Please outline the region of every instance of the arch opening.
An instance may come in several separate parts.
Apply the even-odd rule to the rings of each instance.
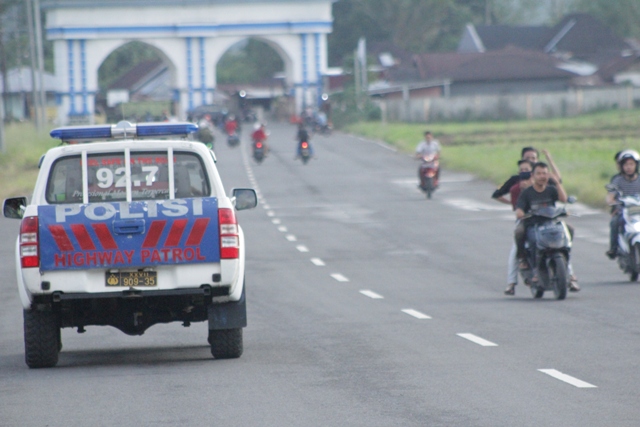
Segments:
[[[292,61],[285,52],[278,44],[262,38],[250,37],[238,41],[226,50],[216,64],[216,84],[217,90],[225,93],[230,98],[230,108],[246,118],[252,118],[257,114],[259,121],[261,112],[269,112],[286,117],[290,102],[290,92],[293,80],[292,69]]]
[[[116,122],[120,120],[128,120],[133,122],[166,120],[170,116],[175,114],[175,99],[174,90],[176,79],[176,71],[172,63],[162,51],[150,44],[138,40],[125,42],[105,57],[98,69],[98,92],[96,96],[96,115],[101,117],[105,122]]]

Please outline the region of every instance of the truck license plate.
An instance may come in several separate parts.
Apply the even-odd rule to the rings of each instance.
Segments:
[[[157,286],[157,271],[133,271],[131,272],[106,272],[106,287],[153,287]]]

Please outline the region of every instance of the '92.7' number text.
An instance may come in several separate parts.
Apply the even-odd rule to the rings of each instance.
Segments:
[[[113,186],[115,178],[115,187],[117,188],[126,186],[126,171],[124,167],[116,168],[115,172],[108,168],[101,168],[96,171],[96,177],[98,181],[98,186],[101,188],[109,188]],[[142,171],[146,172],[145,181],[145,186],[152,186],[159,168],[158,166],[142,166]],[[140,182],[135,180],[134,185],[139,186]]]

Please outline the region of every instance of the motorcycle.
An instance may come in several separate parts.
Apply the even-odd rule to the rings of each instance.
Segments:
[[[299,150],[299,156],[304,164],[305,164],[310,160],[311,156],[311,150],[310,143],[307,141],[303,141],[300,143]]]
[[[235,131],[234,133],[228,134],[227,142],[230,147],[234,147],[240,144],[240,139],[237,133]]]
[[[422,156],[422,163],[420,166],[420,173],[421,181],[420,188],[426,195],[428,199],[431,199],[433,193],[439,185],[438,175],[439,165],[439,156],[436,154],[431,154]]]
[[[619,267],[624,273],[629,275],[632,282],[637,281],[640,273],[640,196],[624,196],[618,195],[618,205],[622,212],[622,216],[624,220],[624,227],[618,231],[618,244],[617,259]],[[607,186],[607,190],[620,192],[617,188],[611,186]]]
[[[568,215],[564,207],[545,207],[531,212],[524,218],[534,218],[535,224],[527,228],[527,237],[525,242],[526,256],[528,268],[520,268],[520,273],[524,281],[530,287],[533,298],[542,298],[545,291],[552,290],[557,300],[565,299],[570,279],[568,271],[568,265],[572,242],[569,231],[565,223],[560,218]],[[537,280],[533,280],[537,275]]]
[[[265,152],[264,145],[262,141],[255,141],[253,147],[253,156],[255,161],[259,164],[263,161],[265,156]]]

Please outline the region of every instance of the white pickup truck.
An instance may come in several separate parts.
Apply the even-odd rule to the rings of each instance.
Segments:
[[[234,189],[231,196],[226,195],[218,172],[214,153],[204,144],[187,140],[198,128],[191,123],[157,123],[133,124],[121,122],[116,125],[62,127],[52,131],[50,135],[66,143],[47,152],[41,159],[39,175],[30,201],[25,197],[6,199],[2,207],[5,217],[21,219],[20,233],[16,245],[17,284],[24,311],[25,361],[30,368],[50,367],[56,365],[61,347],[61,328],[76,328],[80,332],[93,325],[110,325],[130,335],[140,335],[156,323],[181,322],[187,327],[192,322],[207,321],[212,355],[216,358],[238,358],[243,352],[242,329],[247,324],[244,282],[245,254],[243,233],[236,220],[235,210],[254,208],[258,202],[253,189]]]

